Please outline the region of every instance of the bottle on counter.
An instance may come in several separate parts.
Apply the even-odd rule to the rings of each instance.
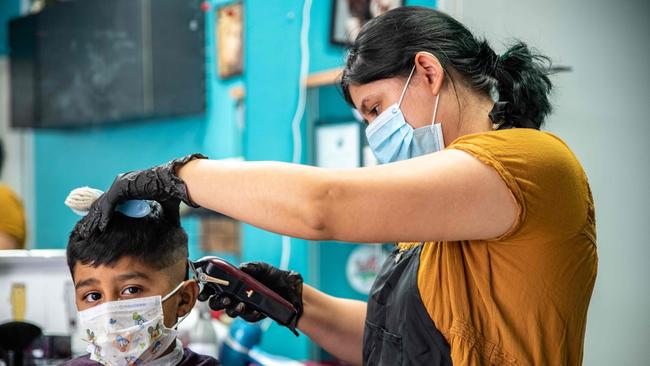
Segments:
[[[196,353],[214,357],[218,357],[218,339],[212,323],[212,317],[207,302],[198,302],[196,306],[199,316],[193,329],[189,333],[189,341],[187,347]]]

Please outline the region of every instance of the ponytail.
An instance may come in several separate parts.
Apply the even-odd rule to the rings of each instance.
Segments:
[[[444,13],[423,7],[399,7],[369,21],[361,30],[349,52],[341,79],[341,88],[346,101],[354,106],[349,89],[350,84],[364,84],[377,80],[394,77],[407,77],[412,69],[414,56],[421,51],[429,52],[439,60],[444,69],[454,69],[473,90],[488,95],[499,94],[498,98],[489,116],[500,128],[519,127],[539,129],[545,118],[552,110],[548,95],[553,87],[548,77],[550,63],[547,57],[532,53],[524,43],[518,42],[499,57],[485,40],[477,38],[462,24]],[[453,84],[453,74],[448,75]]]
[[[493,76],[496,81],[496,89],[499,95],[498,100],[502,109],[504,126],[530,128],[539,129],[547,115],[551,112],[552,108],[548,95],[552,88],[552,84],[548,77],[550,70],[550,60],[545,56],[533,53],[529,49],[523,42],[517,42],[506,51],[503,55],[496,57],[493,68]]]

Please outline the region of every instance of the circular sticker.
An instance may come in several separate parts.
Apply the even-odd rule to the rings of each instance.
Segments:
[[[349,283],[353,289],[363,294],[369,294],[372,285],[388,255],[378,243],[371,245],[360,245],[351,252],[346,265],[346,275]]]

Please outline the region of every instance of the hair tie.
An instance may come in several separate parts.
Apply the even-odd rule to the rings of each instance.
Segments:
[[[494,104],[492,109],[488,115],[493,124],[496,124],[498,129],[506,123],[506,116],[510,114],[511,110],[510,103],[506,101],[499,101]]]

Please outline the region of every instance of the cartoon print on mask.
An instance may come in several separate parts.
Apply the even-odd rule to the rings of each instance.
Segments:
[[[148,332],[150,335],[150,340],[152,341],[160,337],[161,336],[161,332],[160,327],[161,327],[160,322],[157,322],[155,327],[150,327],[148,328]]]
[[[96,340],[96,336],[95,336],[94,332],[89,329],[86,329],[87,338],[88,342],[94,345]]]
[[[118,334],[113,342],[113,346],[121,352],[126,352],[129,348],[130,343],[131,343],[129,335],[128,338],[126,338]]]
[[[109,319],[109,324],[111,325],[115,325],[117,322],[117,320],[112,318]]]
[[[157,340],[154,344],[152,348],[152,354],[155,354],[160,350],[162,343],[160,340]]]
[[[142,361],[134,356],[127,356],[129,357],[125,357],[125,359],[127,363],[128,366],[134,366],[141,365]]]
[[[136,312],[134,312],[132,317],[135,322],[135,325],[143,325],[146,321],[146,319]]]

